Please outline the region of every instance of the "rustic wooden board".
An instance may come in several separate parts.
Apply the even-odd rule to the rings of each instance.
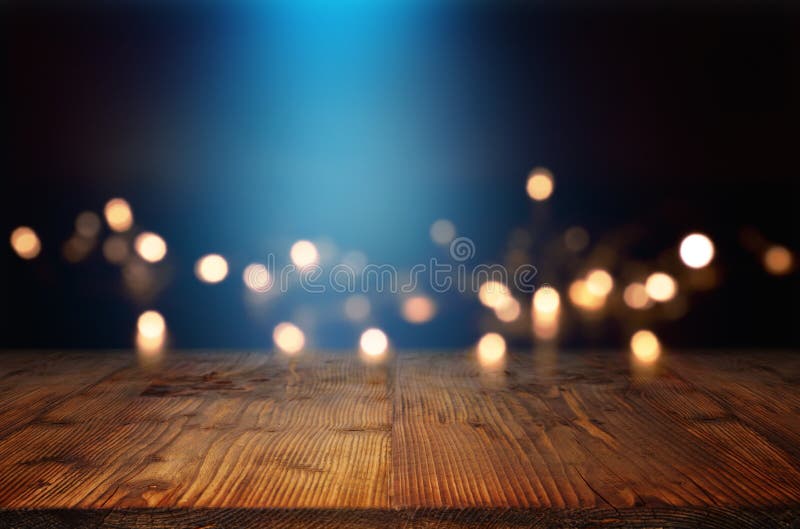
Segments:
[[[410,508],[497,506],[537,510],[576,509],[591,513],[593,509],[609,509],[636,517],[638,513],[672,513],[668,526],[695,526],[681,515],[716,512],[723,527],[782,527],[777,517],[750,523],[733,515],[751,509],[790,506],[788,520],[798,515],[800,496],[800,365],[796,355],[669,355],[655,368],[639,369],[621,354],[561,354],[545,351],[512,357],[501,365],[485,368],[466,353],[457,362],[452,356],[423,354],[400,357],[395,394],[393,499],[396,506]]]
[[[800,520],[800,353],[668,353],[655,368],[638,369],[622,354],[534,352],[512,355],[499,365],[482,367],[470,352],[401,354],[381,365],[364,365],[355,354],[307,354],[293,360],[265,353],[169,352],[160,363],[143,364],[131,352],[0,353],[0,528],[112,527],[251,528],[262,527],[404,527],[409,528],[638,527],[798,528]]]
[[[128,354],[128,366],[87,386],[68,377],[45,381],[72,395],[39,413],[33,421],[0,437],[0,508],[69,508],[94,509],[164,507],[388,508],[391,401],[386,367],[365,367],[355,358],[319,358],[291,361],[262,354],[179,354],[168,357],[161,367],[141,368]]]

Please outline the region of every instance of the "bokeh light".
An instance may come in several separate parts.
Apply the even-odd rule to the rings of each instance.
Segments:
[[[101,228],[101,219],[97,214],[91,211],[85,211],[76,216],[75,226],[75,230],[81,237],[88,238],[94,238],[98,236]]]
[[[223,256],[216,254],[209,254],[202,257],[196,262],[195,269],[195,274],[201,281],[212,284],[221,282],[225,279],[228,273],[228,264]]]
[[[375,328],[370,328],[363,332],[360,338],[360,347],[362,352],[371,357],[378,357],[384,355],[388,348],[388,339],[385,333],[379,329]]]
[[[608,295],[613,288],[613,279],[607,271],[600,269],[596,269],[589,272],[586,277],[586,287],[589,292],[595,296],[600,297],[604,297]]]
[[[62,245],[62,253],[65,259],[66,260],[71,263],[76,263],[81,261],[87,257],[93,248],[95,243],[95,239],[88,239],[78,235],[73,235]]]
[[[640,330],[632,335],[630,342],[630,347],[632,352],[636,359],[643,363],[652,363],[659,357],[661,350],[660,342],[654,333],[648,330]]]
[[[156,278],[150,267],[140,261],[129,261],[124,266],[122,270],[122,275],[123,283],[131,295],[140,300],[145,300],[153,296],[157,290],[158,286]]]
[[[710,238],[703,234],[699,233],[694,233],[685,237],[681,242],[679,252],[681,259],[686,266],[693,268],[702,268],[706,266],[710,263],[714,256],[715,251],[713,243]]]
[[[242,275],[243,281],[247,288],[257,293],[265,293],[271,289],[273,280],[265,265],[258,263],[252,263],[245,267]]]
[[[432,299],[427,296],[421,295],[417,295],[404,300],[402,307],[402,313],[405,320],[411,323],[420,324],[430,321],[436,315],[436,305]]]
[[[479,362],[484,366],[489,366],[497,363],[503,358],[506,352],[506,344],[505,340],[500,334],[491,332],[481,337],[477,345],[477,353]]]
[[[107,202],[104,208],[104,215],[109,226],[113,231],[120,232],[128,231],[133,224],[133,214],[128,202],[121,198],[113,198]]]
[[[763,263],[765,268],[770,274],[777,275],[784,275],[789,273],[792,269],[794,259],[791,251],[785,247],[777,245],[773,245],[766,250],[763,257]]]
[[[549,340],[555,337],[558,333],[560,305],[560,295],[553,287],[545,286],[536,290],[533,297],[532,308],[533,331],[536,337],[545,340]]]
[[[167,253],[167,245],[163,238],[156,234],[151,232],[143,232],[136,237],[134,241],[134,248],[141,258],[148,262],[153,263],[161,261]]]
[[[137,325],[138,333],[146,338],[156,338],[161,336],[165,333],[166,327],[165,321],[162,315],[158,312],[154,310],[149,310],[142,313],[138,318]]]
[[[526,189],[528,194],[533,200],[542,201],[550,197],[554,189],[554,184],[552,176],[548,170],[541,168],[536,168],[531,172],[527,181]]]
[[[454,238],[456,234],[456,229],[454,225],[450,220],[444,219],[439,219],[432,224],[430,228],[430,237],[436,244],[443,245],[449,244]]]
[[[41,248],[41,244],[38,236],[32,228],[25,226],[20,226],[13,231],[10,238],[10,242],[13,249],[22,259],[32,259],[39,255]]]
[[[519,302],[511,296],[504,302],[494,308],[495,313],[497,318],[501,321],[508,323],[515,321],[518,319],[521,313],[521,306]]]
[[[302,350],[305,345],[305,337],[303,331],[293,324],[288,322],[281,322],[273,329],[273,339],[274,343],[278,349],[287,354],[293,355]]]
[[[117,264],[121,264],[128,258],[129,252],[128,243],[124,236],[116,235],[112,235],[105,239],[102,249],[103,255],[110,263]]]
[[[511,298],[510,291],[506,285],[497,281],[487,281],[480,286],[478,294],[481,303],[490,308],[494,309],[508,302],[509,298]]]
[[[344,313],[349,320],[355,322],[361,322],[365,320],[370,316],[371,306],[369,299],[365,296],[360,294],[349,296],[344,303]]]
[[[154,358],[159,356],[166,342],[166,333],[152,337],[145,336],[140,333],[137,333],[136,338],[136,345],[137,349],[141,355],[151,360]]]
[[[628,307],[638,310],[648,308],[652,304],[646,288],[643,283],[635,282],[628,285],[623,292],[623,300]]]
[[[589,234],[585,229],[579,226],[574,226],[567,230],[564,235],[564,244],[567,249],[575,253],[582,251],[589,243]]]
[[[300,240],[293,244],[290,251],[290,256],[293,263],[299,268],[303,268],[319,262],[319,253],[315,245],[311,242],[307,240]]]
[[[645,284],[646,291],[649,297],[658,302],[665,302],[671,300],[675,295],[677,291],[677,285],[674,279],[669,275],[663,272],[656,272],[647,277]]]
[[[560,306],[560,294],[552,287],[548,286],[544,286],[536,290],[533,297],[533,304],[534,312],[538,314],[553,314],[557,312]]]
[[[578,279],[571,284],[568,291],[569,298],[572,303],[579,308],[590,311],[600,310],[605,305],[605,296],[596,294],[590,290],[586,280]]]

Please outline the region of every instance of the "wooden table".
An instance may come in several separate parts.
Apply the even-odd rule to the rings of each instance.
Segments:
[[[627,527],[800,528],[800,356],[798,352],[668,352],[651,368],[638,368],[623,354],[592,352],[568,353],[542,350],[511,355],[498,365],[482,367],[470,352],[402,353],[380,364],[365,364],[354,353],[306,354],[294,359],[263,353],[219,352],[169,352],[159,361],[142,362],[134,352],[0,352],[0,524],[2,528],[124,527],[189,528],[434,528]]]

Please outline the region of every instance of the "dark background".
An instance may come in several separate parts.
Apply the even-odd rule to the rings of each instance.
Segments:
[[[369,9],[357,1],[340,8],[306,7],[73,7],[5,5],[2,9],[6,58],[4,166],[0,204],[0,227],[7,236],[18,225],[34,226],[43,242],[43,254],[29,263],[18,258],[6,242],[0,251],[2,302],[0,345],[7,347],[129,347],[138,313],[153,306],[165,315],[176,347],[269,347],[272,326],[304,309],[327,311],[326,301],[286,296],[253,318],[244,306],[240,268],[272,251],[285,256],[292,240],[325,236],[344,249],[360,249],[374,262],[409,266],[441,251],[429,241],[428,226],[439,217],[452,218],[460,233],[475,240],[480,261],[501,262],[512,230],[521,226],[544,240],[575,224],[586,227],[595,243],[609,234],[634,233],[618,250],[626,259],[653,260],[694,229],[710,234],[717,246],[718,288],[692,296],[687,314],[678,320],[650,322],[670,346],[798,346],[798,275],[779,278],[765,274],[759,257],[741,245],[741,229],[753,226],[764,238],[798,250],[797,165],[800,88],[800,17],[789,4],[684,4],[658,7],[447,3]],[[161,233],[168,242],[168,287],[146,302],[129,299],[120,285],[120,271],[96,253],[83,263],[69,264],[60,256],[60,245],[71,234],[76,213],[88,209],[99,212],[112,196],[124,196],[132,205],[138,226]],[[399,347],[464,346],[478,338],[485,312],[474,299],[443,297],[438,318],[421,328],[405,325],[393,304],[374,302],[373,318]],[[567,346],[614,346],[624,343],[625,325],[611,318],[590,334],[575,327],[561,339]],[[217,286],[201,285],[191,272],[196,257],[213,250],[227,256],[232,266],[228,280]],[[538,213],[523,191],[529,169],[545,165],[556,175],[556,194]],[[320,318],[313,344],[347,348],[362,329],[335,320]],[[530,259],[553,281],[559,277],[534,245]]]

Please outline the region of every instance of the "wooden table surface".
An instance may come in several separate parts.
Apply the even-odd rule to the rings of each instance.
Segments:
[[[341,528],[581,527],[800,528],[800,352],[668,352],[651,368],[637,368],[626,355],[616,353],[535,351],[510,355],[501,364],[483,368],[469,351],[400,353],[380,364],[365,364],[355,354],[313,353],[290,359],[267,353],[215,352],[169,352],[158,362],[141,362],[133,352],[0,352],[0,527]]]

